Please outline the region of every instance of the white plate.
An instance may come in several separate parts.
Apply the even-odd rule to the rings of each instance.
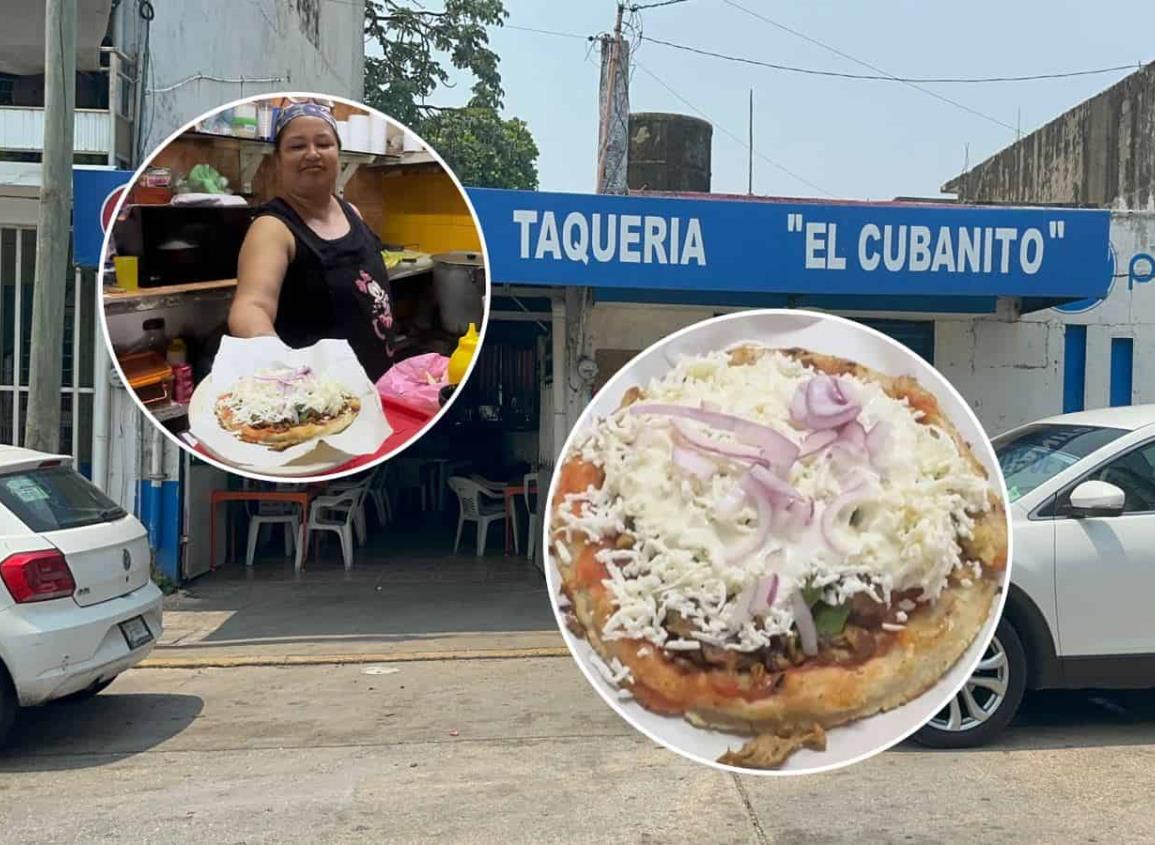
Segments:
[[[305,455],[284,465],[255,467],[243,464],[237,464],[217,454],[202,440],[198,439],[197,444],[205,453],[214,459],[239,469],[270,476],[290,478],[295,477],[310,477],[327,473],[357,457],[336,449],[322,442]],[[211,373],[195,388],[189,404],[189,416],[206,410],[216,394],[211,387],[212,379]]]
[[[727,348],[745,341],[777,347],[802,347],[820,353],[844,357],[893,376],[910,375],[938,398],[941,407],[988,471],[1005,503],[1009,499],[991,442],[967,403],[941,374],[919,356],[896,341],[861,324],[835,316],[799,310],[759,310],[718,317],[683,329],[646,349],[619,371],[593,399],[566,440],[558,466],[565,464],[575,437],[618,408],[625,390],[665,375],[681,354],[699,354]],[[712,767],[740,773],[773,775],[815,773],[849,765],[893,746],[915,732],[950,701],[973,672],[994,633],[1001,614],[1006,590],[1001,592],[983,629],[961,659],[927,692],[897,709],[828,730],[826,751],[798,750],[775,770],[756,770],[721,765],[715,760],[729,749],[738,749],[751,737],[695,727],[680,717],[657,715],[630,698],[618,698],[619,691],[605,680],[590,660],[596,654],[587,642],[569,632],[557,603],[561,578],[551,556],[546,571],[551,601],[560,631],[583,674],[609,706],[640,732],[675,752]],[[545,519],[542,542],[548,554],[549,519]],[[560,472],[554,474],[547,502],[552,502]],[[1011,547],[1003,584],[1009,584]]]

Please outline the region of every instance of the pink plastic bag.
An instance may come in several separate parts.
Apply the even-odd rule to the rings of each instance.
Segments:
[[[383,397],[396,399],[410,406],[435,413],[440,409],[439,392],[447,383],[446,376],[449,358],[436,353],[428,353],[403,360],[388,370],[376,383],[378,393]]]

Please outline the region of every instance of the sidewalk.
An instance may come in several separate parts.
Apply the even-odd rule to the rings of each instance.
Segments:
[[[165,599],[165,631],[149,664],[170,666],[237,665],[293,660],[323,662],[329,659],[363,661],[419,655],[504,654],[551,654],[564,652],[540,572],[524,559],[493,554],[482,558],[390,550],[372,542],[358,551],[354,569],[347,574],[338,562],[326,556],[311,562],[299,577],[285,558],[259,559],[251,569],[234,562],[190,583],[184,590]]]

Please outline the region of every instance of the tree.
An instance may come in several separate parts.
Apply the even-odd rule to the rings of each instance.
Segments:
[[[488,26],[501,26],[508,15],[501,0],[445,0],[440,10],[427,9],[420,0],[369,0],[366,5],[365,35],[379,45],[383,55],[365,57],[365,102],[412,128],[426,139],[452,166],[465,185],[535,189],[537,148],[525,122],[517,119],[503,120],[499,114],[504,93],[498,69],[499,57],[489,47]],[[452,67],[469,73],[474,79],[468,104],[460,109],[439,107],[425,102],[438,88],[450,86],[449,70],[439,57],[444,56]]]
[[[533,190],[538,186],[536,162],[539,150],[525,122],[516,118],[503,120],[493,108],[477,107],[438,112],[422,122],[420,131],[425,140],[440,153],[463,184],[474,187],[494,187]]]

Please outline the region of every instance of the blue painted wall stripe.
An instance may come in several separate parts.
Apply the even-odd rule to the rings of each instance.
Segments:
[[[137,494],[138,516],[149,532],[149,542],[154,552],[157,568],[176,584],[180,579],[180,543],[182,510],[181,503],[181,484],[174,480],[165,480],[160,488],[154,489],[148,481],[138,481]]]
[[[1132,338],[1117,337],[1111,339],[1110,380],[1110,403],[1111,407],[1130,405],[1132,400],[1133,374],[1133,350],[1134,342]]]
[[[1067,413],[1084,410],[1086,366],[1086,325],[1069,324],[1065,326],[1064,345],[1063,400],[1063,412]]]

